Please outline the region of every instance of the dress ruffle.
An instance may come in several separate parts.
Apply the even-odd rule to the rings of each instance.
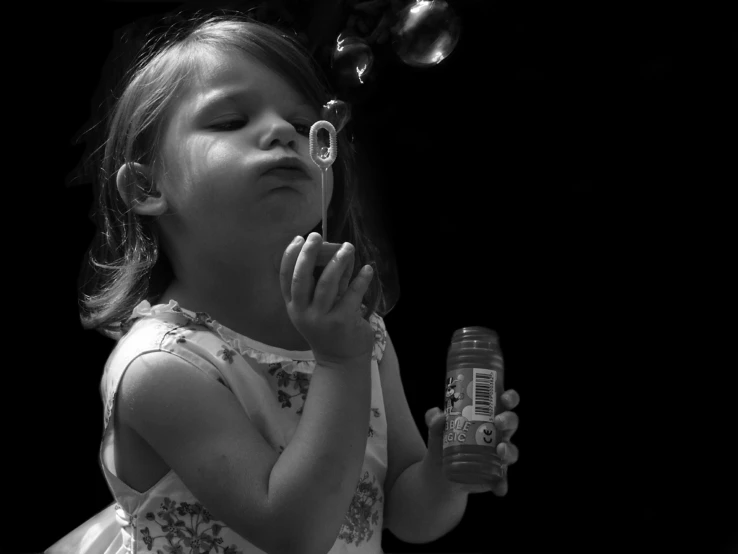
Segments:
[[[283,354],[272,352],[248,345],[248,339],[217,322],[205,312],[194,312],[184,309],[174,300],[170,300],[168,304],[159,304],[152,306],[148,301],[144,300],[132,311],[132,319],[155,316],[159,314],[177,314],[183,316],[193,325],[202,325],[209,328],[235,351],[262,364],[282,364],[282,370],[288,373],[296,372],[313,373],[316,363],[315,359],[299,359],[303,358],[311,358],[313,354],[308,351],[294,351],[298,358],[289,354],[293,351],[287,351]],[[375,320],[373,326],[375,330],[379,335],[375,341],[372,357],[377,360],[381,359],[385,346],[385,332]],[[366,309],[363,303],[361,308]],[[271,347],[277,350],[282,350],[275,347]]]
[[[262,364],[282,363],[284,371],[295,371],[307,373],[312,373],[316,364],[315,360],[297,360],[289,356],[257,349],[248,345],[245,337],[220,324],[205,312],[193,312],[180,307],[177,301],[171,299],[168,304],[159,304],[152,307],[148,301],[144,300],[132,311],[132,318],[153,317],[159,314],[177,314],[184,317],[194,325],[203,325],[209,328],[235,351]]]
[[[125,530],[124,524],[120,519],[117,503],[113,503],[45,550],[43,554],[126,554],[130,552],[130,542],[129,535]]]

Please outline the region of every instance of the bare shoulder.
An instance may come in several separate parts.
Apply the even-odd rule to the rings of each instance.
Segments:
[[[211,407],[214,401],[222,401],[228,404],[238,403],[231,393],[218,382],[205,375],[191,363],[174,354],[163,351],[146,353],[134,359],[123,375],[119,385],[117,400],[120,415],[124,423],[137,430],[141,427],[176,425],[182,418],[189,419],[194,411],[201,413]]]

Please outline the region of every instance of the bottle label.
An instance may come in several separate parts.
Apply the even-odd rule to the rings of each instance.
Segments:
[[[447,373],[447,381],[445,399],[445,407],[446,423],[444,436],[443,447],[465,445],[486,446],[497,447],[497,430],[493,423],[496,407],[496,382],[499,374],[494,370],[479,368],[464,368]]]

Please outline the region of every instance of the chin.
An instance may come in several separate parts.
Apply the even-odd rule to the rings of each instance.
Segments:
[[[307,238],[311,233],[316,232],[322,236],[322,220],[320,220],[312,229],[302,235],[304,239],[308,239]],[[324,239],[325,241],[325,237],[323,237]]]

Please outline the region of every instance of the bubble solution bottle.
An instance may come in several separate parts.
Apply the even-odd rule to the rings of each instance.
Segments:
[[[466,484],[494,483],[503,477],[500,457],[495,452],[500,438],[493,418],[502,411],[499,400],[503,391],[503,360],[496,332],[484,327],[464,327],[454,332],[447,356],[446,387],[444,405],[446,420],[443,443],[443,473],[449,481]]]

